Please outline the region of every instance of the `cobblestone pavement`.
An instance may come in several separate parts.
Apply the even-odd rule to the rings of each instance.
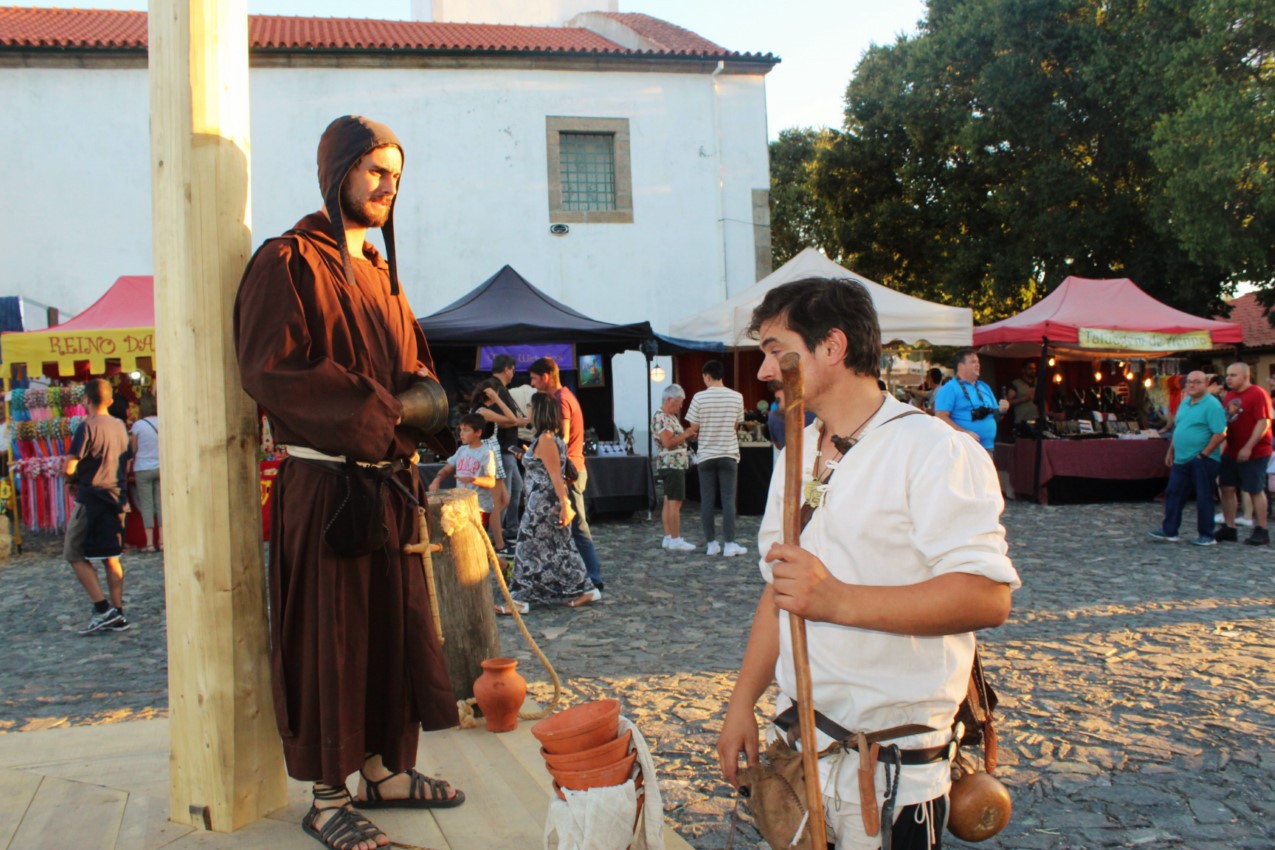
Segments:
[[[1003,834],[979,846],[990,848],[1275,848],[1275,621],[1272,617],[1274,550],[1230,544],[1209,548],[1151,542],[1144,533],[1159,523],[1161,507],[1154,503],[1043,507],[1015,502],[1005,512],[1012,556],[1024,580],[1008,625],[983,636],[989,673],[1000,694],[1001,777],[1014,793],[1014,820]],[[718,777],[712,748],[761,584],[754,565],[756,518],[741,518],[739,541],[749,544],[750,556],[730,559],[663,552],[657,517],[594,523],[607,583],[603,602],[580,609],[533,609],[527,623],[564,680],[568,699],[618,696],[653,745],[669,816],[692,845],[703,850],[725,848],[730,840],[733,796]],[[163,715],[166,701],[162,564],[158,555],[126,557],[128,613],[137,626],[128,633],[78,639],[73,630],[89,617],[88,605],[52,541],[32,541],[20,559],[0,567],[0,612],[8,632],[8,651],[0,657],[0,733]],[[510,621],[502,619],[502,640],[543,702],[552,694],[546,677]],[[757,848],[759,840],[744,815],[736,829],[735,848]],[[688,539],[697,540],[695,513],[683,516]]]

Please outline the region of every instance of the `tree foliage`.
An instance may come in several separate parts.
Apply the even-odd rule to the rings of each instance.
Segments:
[[[1271,173],[1275,139],[1275,6],[1267,0],[1149,0],[1119,4],[1086,0],[931,0],[919,33],[865,53],[847,90],[843,130],[785,132],[772,147],[776,234],[777,261],[810,243],[871,278],[932,300],[973,306],[979,322],[1014,314],[1067,277],[1129,277],[1158,298],[1195,313],[1209,313],[1241,281],[1275,285],[1275,196]]]

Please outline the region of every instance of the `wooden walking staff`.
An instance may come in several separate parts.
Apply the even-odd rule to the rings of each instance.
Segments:
[[[813,848],[825,848],[827,843],[818,767],[818,752],[810,667],[804,618],[790,612],[789,618],[794,667],[797,681],[797,705],[804,774],[807,796],[808,824]],[[785,544],[799,546],[802,527],[801,513],[803,484],[804,389],[799,356],[791,351],[779,359],[785,402],[785,464],[783,532]]]

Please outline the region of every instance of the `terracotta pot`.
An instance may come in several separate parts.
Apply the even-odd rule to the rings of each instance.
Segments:
[[[615,739],[618,735],[619,701],[614,699],[605,699],[581,704],[557,713],[536,723],[531,730],[547,752],[555,755],[592,749]]]
[[[645,797],[645,793],[642,789],[644,784],[643,779],[643,772],[639,769],[634,780],[635,788],[638,792],[637,803],[637,812],[639,817],[642,810]],[[565,800],[565,795],[563,792],[563,787],[555,777],[552,782],[552,786],[554,791],[559,798]],[[637,821],[635,817],[635,828]]]
[[[548,770],[561,787],[575,790],[585,790],[595,787],[605,787],[623,784],[629,778],[637,753],[633,752],[610,764],[588,770],[573,771],[552,769]]]
[[[628,753],[632,738],[632,729],[619,737],[598,747],[573,753],[553,754],[542,748],[541,753],[548,768],[562,770],[586,770],[612,764]]]
[[[487,730],[493,732],[508,732],[517,728],[519,711],[525,699],[527,688],[525,680],[516,670],[517,660],[510,658],[492,658],[481,661],[481,665],[484,671],[474,683],[474,696],[484,717]]]

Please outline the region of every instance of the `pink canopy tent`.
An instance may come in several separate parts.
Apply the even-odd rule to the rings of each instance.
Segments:
[[[122,371],[134,371],[138,358],[147,357],[155,364],[154,337],[155,316],[152,275],[140,276],[122,276],[91,306],[67,321],[45,330],[4,334],[0,344],[0,361],[6,364],[24,363],[33,375],[45,370],[50,375],[73,376],[77,374],[77,364],[87,364],[85,375],[101,375],[107,372],[107,360],[118,360]]]
[[[1025,358],[1038,354],[1047,340],[1050,351],[1061,357],[1098,358],[1114,356],[1147,358],[1162,357],[1179,351],[1209,349],[1216,345],[1239,344],[1243,338],[1242,325],[1192,316],[1155,300],[1129,279],[1088,279],[1068,276],[1055,291],[1019,315],[973,329],[973,342],[984,354]]]

